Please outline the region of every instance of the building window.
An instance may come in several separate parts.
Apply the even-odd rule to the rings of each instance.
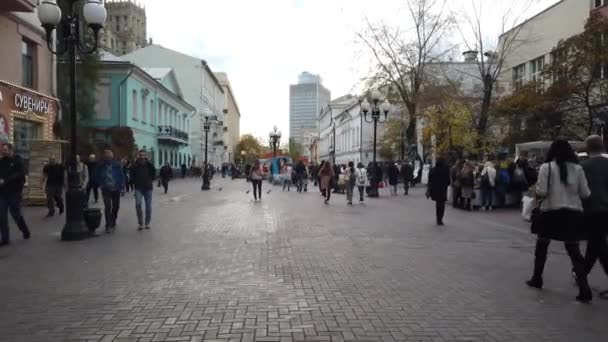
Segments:
[[[525,64],[520,64],[522,65],[516,66],[513,70],[513,81],[515,89],[516,90],[517,90],[524,86],[526,82],[526,77],[525,73],[526,71]]]
[[[149,115],[150,115],[149,122],[151,125],[154,125],[154,102],[152,98],[150,101],[150,107],[149,105],[150,110]]]
[[[138,91],[134,90],[132,92],[132,118],[135,120],[137,120],[138,105],[137,104],[138,101],[137,92]]]
[[[34,88],[34,55],[35,47],[33,43],[23,40],[22,43],[22,86],[30,88]]]
[[[147,116],[146,111],[147,101],[147,97],[148,96],[144,95],[144,91],[142,91],[141,102],[142,108],[141,119],[144,124],[146,121]]]
[[[541,89],[544,82],[543,72],[544,68],[544,56],[539,58],[538,58],[530,62],[531,68],[531,81],[536,82],[540,85]]]

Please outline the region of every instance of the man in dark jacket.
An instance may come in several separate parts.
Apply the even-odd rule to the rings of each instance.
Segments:
[[[138,221],[138,230],[150,229],[150,225],[152,209],[151,204],[152,198],[153,182],[156,177],[156,170],[152,163],[148,160],[146,151],[141,149],[138,153],[138,157],[131,167],[131,178],[134,185],[136,204],[136,209]],[[142,201],[145,201],[145,224],[142,216]]]
[[[21,212],[22,196],[22,192],[25,181],[25,170],[21,156],[15,155],[13,145],[9,144],[2,145],[0,164],[0,246],[4,246],[10,244],[10,233],[8,223],[8,214],[10,210],[11,215],[22,233],[24,239],[30,239],[30,232]]]
[[[608,227],[608,159],[603,156],[604,148],[603,139],[596,135],[588,137],[586,141],[587,151],[590,158],[582,163],[590,189],[592,189],[590,197],[584,201],[584,206],[589,235],[585,259],[587,268],[587,273],[590,273],[598,259],[606,274],[608,275],[608,247],[607,243]]]
[[[161,167],[160,174],[160,181],[164,189],[164,190],[165,195],[168,191],[168,187],[169,183],[173,176],[173,172],[171,167],[167,161],[163,167]]]
[[[400,173],[404,184],[404,194],[407,195],[409,194],[409,189],[410,185],[414,178],[413,175],[413,168],[410,162],[405,162],[402,166]]]
[[[86,187],[87,203],[90,199],[91,192],[93,192],[94,198],[94,202],[98,204],[98,199],[99,195],[98,190],[99,186],[97,182],[97,172],[98,162],[95,155],[91,154],[86,164],[88,169],[89,181]]]
[[[435,168],[432,168],[429,174],[428,186],[426,196],[436,202],[436,222],[438,226],[444,226],[443,219],[445,212],[445,204],[447,200],[447,191],[450,184],[450,169],[442,158],[438,158]]]
[[[65,180],[65,170],[62,164],[56,162],[55,157],[50,157],[48,162],[43,169],[43,184],[46,192],[48,213],[46,217],[50,217],[54,216],[55,210],[55,205],[58,207],[60,216],[64,212],[63,195]]]
[[[97,168],[96,183],[101,188],[104,205],[106,228],[106,233],[111,233],[115,230],[117,217],[118,211],[119,213],[121,192],[125,186],[126,180],[121,163],[115,160],[113,152],[109,149],[105,149],[103,159],[99,164]]]
[[[305,179],[306,170],[306,166],[304,165],[303,161],[300,160],[296,165],[295,170],[296,178],[296,182],[297,192],[302,192],[304,188],[304,184],[303,183]]]

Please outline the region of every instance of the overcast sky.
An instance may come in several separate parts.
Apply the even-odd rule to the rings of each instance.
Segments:
[[[289,119],[289,85],[296,83],[298,74],[304,70],[321,75],[325,86],[330,89],[333,98],[349,93],[358,93],[361,78],[366,76],[370,66],[370,59],[363,47],[355,41],[355,33],[361,30],[363,18],[367,17],[374,22],[380,20],[408,27],[408,17],[405,11],[405,0],[162,0],[137,0],[146,5],[148,35],[157,44],[205,59],[214,71],[223,71],[228,73],[241,113],[241,134],[251,133],[258,137],[266,137],[275,123],[287,135]],[[493,26],[503,10],[525,0],[483,0],[488,32],[500,30]],[[535,0],[536,4],[529,10],[528,17],[559,0]],[[452,0],[451,5],[455,11],[465,11],[471,0]]]

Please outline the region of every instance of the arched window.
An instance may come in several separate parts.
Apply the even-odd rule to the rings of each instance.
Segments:
[[[147,112],[146,114],[147,107],[146,109],[147,103],[147,98],[144,92],[142,90],[141,102],[142,108],[142,112],[141,119],[143,123],[145,123],[147,119]]]
[[[152,125],[154,125],[155,122],[154,117],[155,119],[154,112],[154,108],[155,108],[154,104],[154,100],[152,98],[150,101],[150,107],[149,105],[150,111],[149,116],[150,114],[149,123]]]
[[[136,120],[137,120],[138,105],[137,104],[138,101],[137,92],[138,91],[134,90],[132,92],[132,118]]]

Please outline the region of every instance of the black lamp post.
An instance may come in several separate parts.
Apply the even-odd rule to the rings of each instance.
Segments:
[[[273,150],[273,157],[275,157],[276,159],[277,154],[277,150],[280,145],[280,141],[282,134],[278,129],[276,125],[272,128],[274,130],[269,133],[269,144],[270,146]]]
[[[86,196],[81,188],[80,179],[77,170],[77,124],[76,93],[77,82],[76,77],[76,48],[83,54],[93,54],[97,49],[99,33],[105,23],[107,14],[103,3],[99,0],[87,0],[82,8],[83,19],[81,16],[80,7],[75,5],[82,0],[69,0],[70,11],[62,21],[62,14],[56,0],[43,0],[38,7],[38,17],[45,30],[48,47],[51,52],[58,55],[68,54],[70,65],[69,71],[70,81],[70,154],[68,169],[68,178],[69,188],[66,194],[66,222],[61,235],[61,240],[80,240],[90,235],[84,224],[83,205]],[[90,47],[84,44],[84,34],[85,26],[81,25],[83,20],[93,32],[94,38],[94,46]],[[64,35],[57,45],[57,51],[53,46],[53,32],[60,24]]]
[[[386,122],[390,109],[390,103],[386,99],[380,106],[381,96],[379,91],[376,90],[372,92],[372,105],[366,99],[360,104],[364,119],[367,123],[373,123],[373,155],[372,172],[370,186],[369,197],[379,197],[378,186],[379,181],[378,177],[376,157],[377,145],[377,124]],[[369,120],[367,116],[369,112],[371,114]],[[380,117],[382,112],[384,114],[384,118]]]
[[[206,116],[203,128],[205,132],[205,149],[204,160],[203,181],[202,190],[210,190],[210,179],[208,161],[208,139],[209,131],[211,127],[211,121],[215,119],[212,117],[210,121],[210,117]]]
[[[332,149],[331,153],[332,165],[336,165],[336,132],[335,123],[331,109],[331,107],[329,107],[330,113],[330,124],[329,124],[332,130]]]

